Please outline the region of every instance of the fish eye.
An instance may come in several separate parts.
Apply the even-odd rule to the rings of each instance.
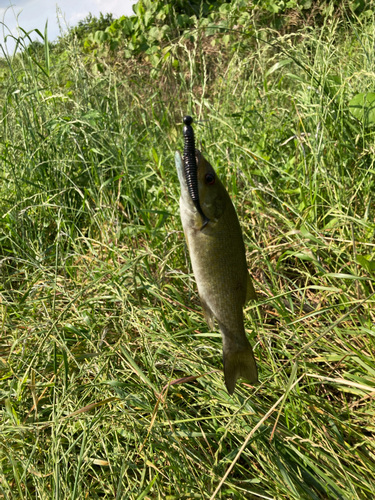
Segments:
[[[211,173],[207,173],[205,176],[205,184],[208,185],[213,185],[215,182],[215,175]]]

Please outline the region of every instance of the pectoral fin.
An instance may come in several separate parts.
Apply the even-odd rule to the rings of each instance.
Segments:
[[[257,300],[257,295],[254,288],[251,278],[249,273],[247,271],[247,281],[246,300],[245,304],[246,303],[250,300]]]

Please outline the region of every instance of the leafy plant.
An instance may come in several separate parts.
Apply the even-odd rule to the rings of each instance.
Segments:
[[[114,22],[114,17],[112,13],[107,13],[104,15],[100,11],[99,18],[98,18],[90,13],[82,20],[79,21],[77,25],[71,30],[78,39],[81,40],[93,33],[94,33],[100,30],[103,31],[108,27]]]

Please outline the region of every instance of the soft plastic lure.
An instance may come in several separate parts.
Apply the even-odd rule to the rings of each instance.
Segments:
[[[195,148],[195,143],[194,132],[192,126],[193,118],[187,115],[183,118],[184,126],[183,130],[184,142],[184,149],[183,156],[185,175],[189,194],[198,212],[201,216],[203,221],[201,231],[210,221],[203,212],[199,200],[198,183],[197,168]]]

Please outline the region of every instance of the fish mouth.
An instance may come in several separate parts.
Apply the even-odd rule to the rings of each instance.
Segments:
[[[201,216],[203,222],[200,230],[203,230],[204,228],[210,221],[204,213],[201,207],[199,199],[197,167],[194,132],[191,125],[193,121],[192,116],[186,116],[183,118],[184,126],[183,130],[184,142],[184,146],[183,161],[186,184],[188,192],[198,212]]]

